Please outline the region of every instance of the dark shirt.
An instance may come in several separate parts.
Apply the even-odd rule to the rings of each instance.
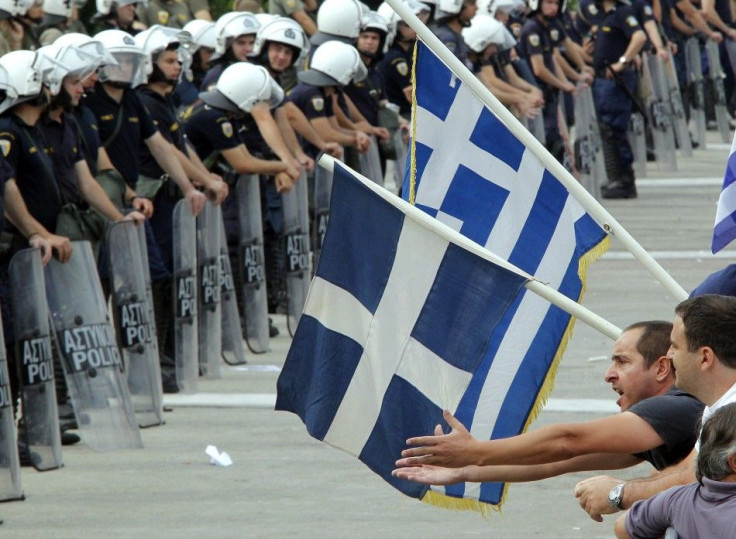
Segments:
[[[554,49],[559,39],[559,28],[544,24],[535,17],[527,20],[521,32],[519,43],[520,48],[519,52],[531,65],[531,57],[535,55],[542,55],[545,66],[554,73],[555,71],[553,56]],[[539,87],[544,89],[549,88],[548,84],[537,78]],[[552,39],[553,29],[557,40]]]
[[[383,88],[384,84],[383,77],[375,65],[368,66],[368,73],[366,79],[360,82],[352,82],[344,88],[344,91],[353,102],[361,113],[371,125],[378,126],[378,120],[379,101],[384,98],[384,92]]]
[[[579,4],[578,16],[575,21],[575,27],[578,34],[583,37],[590,36],[594,32],[593,28],[599,26],[605,15],[603,9],[598,7],[594,0],[581,0]]]
[[[718,271],[711,274],[691,292],[690,297],[694,297],[707,294],[714,294],[736,296],[736,264],[731,264],[726,267]]]
[[[411,103],[407,100],[403,91],[405,87],[412,87],[411,77],[412,55],[412,49],[405,51],[398,46],[393,46],[386,54],[377,67],[384,80],[385,86],[385,94],[388,100],[392,103],[399,106],[400,114],[408,117],[411,113]]]
[[[332,101],[329,97],[325,96],[323,89],[300,82],[294,88],[287,96],[287,100],[291,102],[304,113],[306,117],[310,120],[323,117],[327,118],[334,115]],[[316,157],[319,153],[319,149],[310,143],[305,142],[305,152],[312,157]]]
[[[90,169],[93,174],[97,174],[97,161],[99,149],[102,145],[99,134],[96,117],[88,107],[79,105],[70,113],[64,114],[70,123],[79,137],[84,156]]]
[[[106,150],[114,166],[121,174],[128,185],[134,188],[138,178],[140,169],[139,160],[142,143],[157,132],[156,126],[134,90],[125,89],[122,100],[119,104],[107,94],[99,82],[94,92],[86,95],[85,104],[94,114],[97,120],[100,139],[105,143],[115,131],[115,127],[118,122],[118,116],[122,115],[118,132],[113,141],[106,145]]]
[[[44,227],[51,232],[55,230],[57,216],[63,205],[61,194],[53,174],[53,163],[46,153],[40,131],[37,126],[29,126],[13,113],[0,118],[0,148],[5,159],[14,172],[16,183],[30,214]],[[17,233],[17,229],[10,223],[6,223],[6,229]]]
[[[200,87],[200,91],[207,91],[212,89],[211,87],[215,85],[219,79],[220,76],[224,70],[227,66],[221,63],[216,65],[209,69],[203,78]]]
[[[183,130],[178,120],[174,106],[170,100],[145,87],[139,87],[136,91],[140,99],[162,136],[170,143],[186,154],[186,144]],[[151,153],[147,146],[143,145],[140,149],[140,174],[152,178],[159,178],[164,172]]]
[[[86,205],[77,186],[75,163],[84,160],[84,155],[81,150],[80,139],[71,122],[65,118],[65,114],[62,114],[62,121],[58,122],[45,115],[39,121],[39,125],[47,152],[53,163],[54,174],[61,191],[65,203],[73,203],[79,206]]]
[[[704,404],[691,395],[680,390],[673,386],[666,394],[645,399],[631,406],[628,410],[645,420],[659,435],[664,442],[662,446],[633,455],[649,462],[658,470],[668,467],[679,462],[690,453],[694,446],[698,436],[698,426],[703,412]]]
[[[237,129],[225,111],[202,104],[194,108],[185,125],[185,130],[188,140],[194,147],[199,157],[204,161],[214,152],[235,148],[243,143]]]
[[[631,7],[618,2],[610,11],[606,13],[598,31],[593,61],[594,68],[598,71],[602,71],[610,65],[615,64],[624,55],[633,34],[637,31],[642,29]]]
[[[469,49],[462,36],[462,34],[457,33],[445,24],[440,24],[433,29],[434,33],[445,46],[462,62],[467,64],[468,54]]]

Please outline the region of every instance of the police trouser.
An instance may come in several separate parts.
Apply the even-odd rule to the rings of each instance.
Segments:
[[[545,103],[543,109],[543,113],[546,147],[555,158],[562,163],[564,156],[564,144],[560,133],[558,120],[559,100],[559,91],[553,88],[548,88],[544,90],[544,97]]]
[[[261,200],[263,223],[264,260],[266,274],[268,313],[274,313],[279,312],[280,308],[284,308],[286,293],[286,284],[285,277],[282,202],[281,194],[277,192],[273,178],[260,176]]]
[[[634,94],[636,86],[636,75],[634,71],[628,70],[617,74],[617,80],[597,76],[593,85],[593,92],[596,111],[602,134],[607,130],[612,140],[612,144],[607,147],[604,143],[604,152],[615,152],[615,157],[610,155],[611,159],[615,158],[622,173],[633,174],[633,154],[627,136],[627,131],[632,111],[633,105],[630,95]],[[609,162],[609,155],[606,155],[606,161]],[[609,182],[615,179],[609,177]],[[622,84],[626,85],[625,89]]]

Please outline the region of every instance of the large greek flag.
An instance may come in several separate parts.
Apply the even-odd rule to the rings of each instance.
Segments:
[[[526,279],[474,254],[433,230],[438,225],[410,205],[387,192],[382,196],[336,162],[329,222],[319,262],[305,306],[279,380],[276,409],[298,413],[312,436],[356,456],[398,490],[421,499],[429,487],[390,476],[409,436],[429,432],[441,421],[443,408],[455,411],[490,345],[497,346],[504,331],[507,308],[517,303]]]
[[[712,251],[714,254],[722,249],[736,237],[736,134],[735,134],[728,160],[721,193],[718,202],[712,242]]]
[[[608,248],[607,236],[564,187],[542,164],[429,48],[419,41],[415,65],[414,156],[407,166],[403,192],[406,197],[413,196],[416,206],[570,298],[579,301],[584,291],[586,266]],[[489,348],[458,408],[456,416],[478,439],[503,438],[523,432],[538,412],[550,390],[556,368],[572,329],[571,316],[527,290],[504,317],[505,331],[494,334]],[[460,508],[488,509],[488,505],[501,505],[506,485],[494,483],[433,487],[425,501]],[[429,429],[416,435],[431,434]]]

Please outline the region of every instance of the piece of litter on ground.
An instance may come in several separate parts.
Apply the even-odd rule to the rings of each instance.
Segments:
[[[220,453],[217,448],[213,445],[208,445],[205,452],[210,458],[210,463],[217,466],[227,467],[233,464],[231,457],[225,452]]]
[[[589,362],[593,362],[606,360],[609,359],[609,356],[608,356],[602,355],[604,356],[597,356],[589,357],[588,360]]]
[[[235,366],[231,367],[231,370],[245,372],[249,371],[252,372],[281,372],[281,367],[276,365],[264,364],[262,365],[249,365]]]

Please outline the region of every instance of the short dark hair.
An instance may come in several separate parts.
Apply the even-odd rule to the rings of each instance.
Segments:
[[[693,352],[704,346],[710,347],[721,362],[729,368],[736,369],[736,297],[710,294],[691,298],[682,302],[675,308],[675,313],[683,320],[685,337],[689,352]]]
[[[639,329],[644,329],[636,345],[636,349],[645,358],[645,367],[649,368],[662,356],[666,356],[670,346],[670,340],[672,328],[672,323],[667,321],[655,320],[650,321],[642,321],[629,325],[624,331]]]
[[[697,459],[696,474],[698,481],[702,482],[702,477],[706,477],[712,480],[719,481],[734,472],[728,464],[729,457],[736,453],[736,403],[731,403],[718,408],[714,413],[705,423],[702,430],[700,440],[700,448]]]

